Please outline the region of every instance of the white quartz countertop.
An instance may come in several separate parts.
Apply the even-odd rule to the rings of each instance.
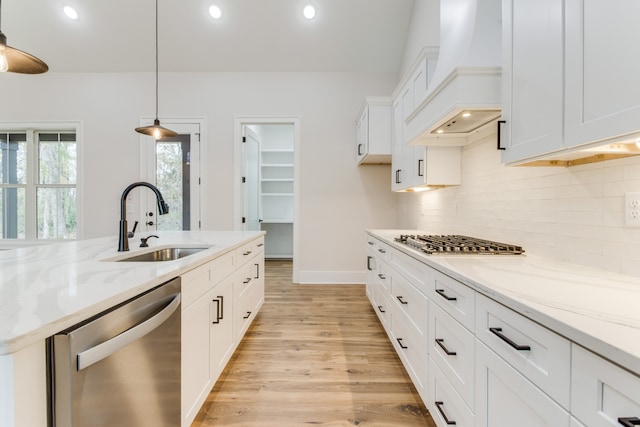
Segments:
[[[48,337],[102,311],[127,300],[236,248],[264,234],[259,231],[229,231],[185,232],[154,232],[159,238],[149,239],[149,248],[138,248],[139,238],[148,233],[130,238],[130,252],[117,252],[117,236],[10,250],[0,252],[0,355],[12,353]],[[113,259],[175,245],[183,247],[207,247],[208,249],[175,261],[153,262],[114,262]]]
[[[518,256],[486,255],[428,255],[392,240],[400,234],[438,234],[412,230],[368,230],[369,234],[397,249],[484,294],[567,338],[640,375],[640,278],[600,270],[574,264],[564,263],[526,253]]]

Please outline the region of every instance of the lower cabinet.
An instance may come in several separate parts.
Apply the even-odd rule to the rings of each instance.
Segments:
[[[181,393],[182,427],[188,427],[196,416],[211,390],[264,301],[264,267],[263,238],[259,238],[235,251],[223,255],[206,264],[186,273],[182,277],[182,378]]]
[[[569,427],[570,414],[561,407],[537,387],[481,342],[477,341],[476,354],[476,427],[564,427]]]
[[[372,305],[422,399],[437,426],[496,427],[624,427],[640,426],[640,377],[618,366],[476,290],[396,248],[381,239],[367,235],[367,292]]]

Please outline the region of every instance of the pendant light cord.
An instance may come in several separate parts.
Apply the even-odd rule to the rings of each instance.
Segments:
[[[158,0],[155,1],[156,5],[155,38],[155,63],[156,67],[155,71],[156,77],[156,119],[158,119],[158,91],[159,93],[158,86],[159,88],[158,81]]]

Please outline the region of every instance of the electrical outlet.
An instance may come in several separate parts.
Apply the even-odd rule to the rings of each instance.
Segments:
[[[628,227],[640,227],[640,192],[629,192],[625,194],[625,225]]]

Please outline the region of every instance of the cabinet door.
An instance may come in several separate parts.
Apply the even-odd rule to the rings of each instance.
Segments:
[[[572,350],[572,387],[571,406],[573,415],[590,427],[614,427],[640,425],[640,378],[616,366],[574,343]]]
[[[366,105],[357,123],[356,128],[356,147],[357,163],[360,164],[366,155],[368,151],[368,124],[369,122],[368,117],[369,111]]]
[[[478,340],[476,346],[476,427],[569,427],[569,414],[550,398]]]
[[[210,306],[209,294],[205,294],[187,308],[182,311],[181,369],[182,368],[181,378],[182,426],[188,426],[197,414],[201,406],[212,387],[212,380],[210,360]]]
[[[210,302],[211,312],[209,325],[210,335],[210,360],[213,383],[216,381],[230,357],[234,349],[233,330],[233,280],[230,278],[215,287],[208,295]]]
[[[637,29],[638,18],[640,14],[640,3],[636,0],[566,0],[566,138],[565,145],[570,147],[634,132],[640,130],[640,85],[637,80],[640,73],[640,60],[635,52],[640,42],[640,33]]]
[[[560,150],[563,146],[563,0],[503,0],[503,34],[502,115],[506,123],[501,127],[502,146],[506,148],[502,156],[503,162],[509,163],[545,153]]]

